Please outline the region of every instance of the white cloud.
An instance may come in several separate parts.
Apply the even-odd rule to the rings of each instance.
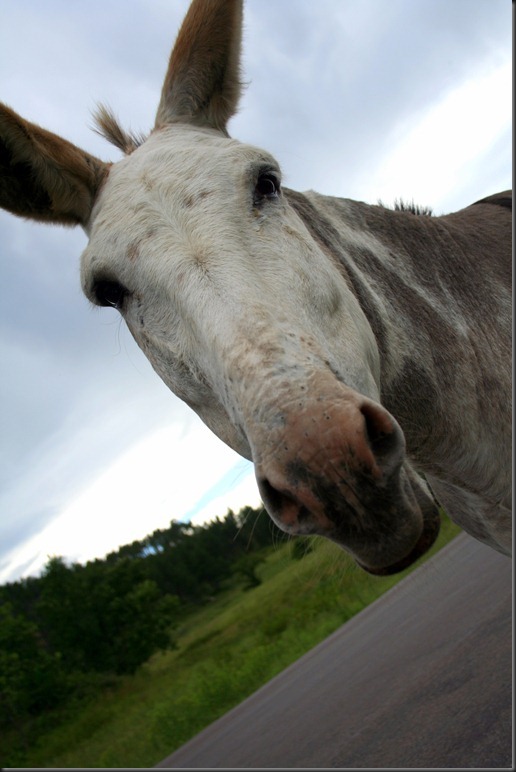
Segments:
[[[214,436],[193,414],[189,420],[178,422],[154,432],[129,448],[103,472],[89,481],[83,490],[63,501],[56,517],[30,539],[14,550],[10,556],[9,565],[0,576],[0,581],[7,581],[16,576],[19,570],[29,564],[32,572],[45,565],[49,555],[63,555],[74,561],[82,562],[101,556],[123,544],[143,538],[157,528],[166,527],[172,519],[180,519],[195,507],[205,490],[215,486],[221,478],[243,460]],[[240,465],[234,472],[234,486],[226,495],[222,493],[195,515],[194,522],[198,524],[216,516],[225,516],[228,506],[237,510],[245,504],[259,504],[253,475]]]
[[[435,207],[443,206],[466,186],[464,182],[472,177],[483,157],[511,125],[511,96],[512,63],[507,61],[482,75],[478,73],[444,95],[442,99],[421,114],[412,116],[409,121],[397,126],[393,138],[394,146],[370,182],[370,187],[374,188],[376,197],[387,203],[399,197]]]

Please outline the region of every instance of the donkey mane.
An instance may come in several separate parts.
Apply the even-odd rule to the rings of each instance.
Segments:
[[[432,216],[433,214],[432,208],[427,206],[421,205],[414,203],[414,201],[410,202],[405,202],[401,199],[395,199],[394,204],[394,210],[399,211],[408,212],[416,215],[425,216]]]
[[[416,204],[413,200],[410,202],[406,202],[401,199],[395,199],[392,207],[385,204],[378,198],[378,206],[388,209],[392,209],[395,211],[408,212],[420,216],[432,216],[433,214],[432,208],[427,206]]]
[[[93,128],[95,132],[106,139],[125,154],[128,155],[138,148],[147,138],[143,133],[135,133],[126,131],[120,124],[117,118],[111,109],[105,105],[99,104],[96,111],[92,114],[95,124]]]

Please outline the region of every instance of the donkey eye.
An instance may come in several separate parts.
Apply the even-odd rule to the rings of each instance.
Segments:
[[[278,197],[280,190],[280,184],[276,175],[270,172],[264,172],[259,175],[255,185],[254,198],[255,203],[259,203],[265,199],[272,199]]]
[[[94,285],[92,293],[96,303],[100,306],[109,307],[113,307],[120,310],[129,291],[117,281],[109,280],[97,280]]]

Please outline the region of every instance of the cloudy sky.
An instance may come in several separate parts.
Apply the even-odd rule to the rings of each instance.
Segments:
[[[91,308],[80,292],[78,264],[86,239],[82,231],[26,223],[0,211],[0,453],[0,583],[38,572],[51,554],[84,562],[167,525],[172,518],[198,521],[259,500],[251,466],[226,447],[158,379],[114,311]],[[368,201],[391,203],[398,197],[432,206],[436,213],[451,211],[511,185],[511,4],[504,0],[246,0],[243,66],[248,87],[230,130],[235,138],[266,148],[281,162],[286,186]],[[119,153],[91,131],[91,113],[97,101],[111,104],[124,126],[145,131],[151,129],[170,49],[188,4],[185,0],[2,0],[0,7],[0,98],[26,117],[106,160],[117,160]]]

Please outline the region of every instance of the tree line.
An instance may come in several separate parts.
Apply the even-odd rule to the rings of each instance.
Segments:
[[[173,629],[186,614],[215,595],[231,577],[238,576],[250,587],[259,583],[255,570],[269,546],[285,538],[263,510],[245,507],[237,514],[229,510],[225,517],[200,526],[173,520],[168,528],[156,530],[145,538],[120,547],[103,558],[80,564],[69,564],[61,557],[50,557],[40,577],[30,577],[0,586],[0,725],[18,730],[27,722],[74,699],[84,698],[114,677],[132,673],[155,652],[174,646]]]

